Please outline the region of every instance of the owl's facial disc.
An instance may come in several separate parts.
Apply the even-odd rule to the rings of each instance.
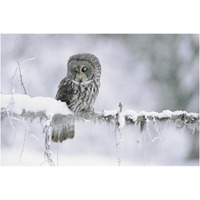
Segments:
[[[74,80],[74,82],[81,83],[86,83],[91,81],[94,75],[95,70],[93,66],[90,62],[86,61],[81,61],[73,60],[68,63],[68,76],[71,76],[72,80]]]

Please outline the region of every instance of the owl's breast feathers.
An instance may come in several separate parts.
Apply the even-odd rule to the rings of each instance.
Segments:
[[[69,77],[66,77],[60,82],[58,91],[56,97],[56,99],[66,103],[69,109],[73,111],[73,112],[86,111],[90,111],[93,109],[93,105],[98,94],[98,92],[99,84],[92,80],[93,81],[86,83],[88,84],[83,83],[79,84],[73,82]]]

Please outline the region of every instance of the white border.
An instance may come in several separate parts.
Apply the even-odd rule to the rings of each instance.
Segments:
[[[200,33],[200,28],[199,23],[200,15],[198,1],[193,0],[187,1],[183,0],[179,1],[171,0],[165,1],[155,0],[125,1],[120,2],[116,0],[114,1],[102,0],[97,2],[93,1],[68,1],[64,0],[50,1],[43,1],[39,0],[29,1],[21,0],[15,1],[7,0],[1,1],[0,10],[0,32],[3,33]],[[54,168],[46,167],[0,167],[0,187],[1,191],[0,195],[1,199],[67,199],[127,199],[155,199],[163,200],[176,199],[199,199],[200,172],[199,167],[58,167]]]
[[[102,1],[86,0],[83,1],[79,0],[59,0],[55,1],[39,0],[17,0],[1,0],[0,13],[0,32],[3,33],[198,33],[200,32],[199,19],[200,19],[199,4],[199,0],[169,0],[165,1],[157,0],[125,0],[121,1],[117,0],[100,0]]]

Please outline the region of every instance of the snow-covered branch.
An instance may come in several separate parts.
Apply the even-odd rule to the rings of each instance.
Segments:
[[[69,115],[73,115],[76,120],[93,120],[104,121],[113,123],[118,126],[120,130],[126,126],[132,124],[136,124],[140,125],[142,131],[150,121],[156,122],[157,121],[163,121],[170,120],[179,124],[180,127],[184,126],[192,127],[199,130],[199,113],[189,113],[185,111],[173,111],[165,110],[161,113],[155,112],[148,112],[142,111],[138,113],[133,110],[129,110],[125,111],[122,110],[122,106],[120,103],[119,109],[113,110],[105,110],[101,112],[97,112],[81,113],[74,115],[67,107],[65,103],[56,100],[52,98],[44,97],[37,97],[31,98],[30,96],[21,94],[15,94],[13,95],[1,95],[2,104],[1,107],[1,114],[2,118],[9,115],[16,118],[31,119],[32,120],[36,118],[44,119],[47,121],[46,125],[49,126],[56,116],[56,120],[59,116],[63,122],[63,117]]]
[[[137,125],[140,129],[142,133],[148,128],[150,122],[157,126],[157,122],[168,121],[172,121],[176,123],[177,127],[181,128],[184,126],[190,129],[192,133],[199,129],[199,114],[195,113],[188,113],[185,111],[177,111],[173,112],[168,110],[166,110],[160,113],[156,112],[148,112],[142,111],[138,113],[132,110],[123,111],[123,107],[121,103],[119,104],[119,108],[115,110],[105,110],[101,112],[87,112],[75,114],[71,112],[68,108],[65,103],[58,101],[52,98],[44,97],[37,97],[31,98],[30,96],[23,94],[14,94],[12,95],[1,95],[1,115],[2,119],[7,117],[15,134],[17,134],[12,120],[22,121],[20,122],[27,123],[31,122],[35,119],[39,119],[41,123],[43,131],[42,131],[45,136],[44,147],[45,159],[44,163],[48,162],[50,166],[51,165],[55,165],[52,159],[50,148],[51,144],[51,141],[57,142],[59,141],[61,142],[68,138],[73,138],[73,135],[68,135],[63,137],[63,133],[69,132],[70,130],[69,125],[70,119],[72,123],[75,120],[83,120],[97,122],[106,122],[112,124],[114,128],[115,132],[115,136],[117,152],[120,144],[121,131],[124,127],[132,125]],[[118,155],[118,162],[120,166],[120,158]]]
[[[11,115],[15,117],[20,117],[33,119],[36,118],[44,119],[48,119],[52,118],[55,114],[60,114],[64,115],[71,114],[70,110],[67,107],[65,103],[61,102],[58,101],[52,98],[44,97],[37,97],[31,98],[30,96],[22,94],[6,95],[1,94],[1,114],[3,118],[8,113]]]

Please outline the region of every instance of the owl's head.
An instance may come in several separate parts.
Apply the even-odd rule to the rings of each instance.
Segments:
[[[70,57],[68,61],[68,70],[67,77],[70,77],[74,82],[78,84],[83,83],[88,83],[94,80],[97,82],[101,81],[100,80],[101,70],[101,66],[99,61],[97,57],[91,54],[87,54],[85,53],[83,54],[77,54]]]

